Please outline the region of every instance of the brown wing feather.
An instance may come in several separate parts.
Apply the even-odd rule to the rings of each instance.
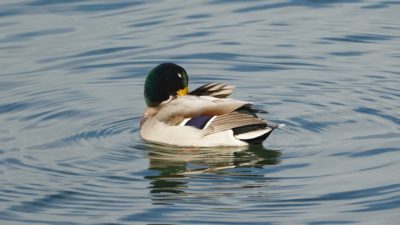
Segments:
[[[252,115],[241,113],[235,111],[230,113],[218,116],[212,121],[204,131],[204,135],[206,135],[231,129],[235,128],[249,125],[264,124],[266,125],[267,123],[266,121],[260,118],[256,117]]]
[[[194,90],[189,93],[189,95],[200,96],[210,96],[218,98],[225,98],[229,96],[233,91],[235,87],[234,86],[220,83],[208,83],[206,84],[201,86]]]
[[[196,116],[205,115],[213,116],[216,115],[222,115],[230,113],[235,110],[241,107],[248,105],[249,103],[242,101],[230,99],[223,99],[206,96],[181,96],[166,103],[162,103],[159,108],[155,116],[159,121],[165,122],[171,125],[176,124],[184,118],[191,118]]]

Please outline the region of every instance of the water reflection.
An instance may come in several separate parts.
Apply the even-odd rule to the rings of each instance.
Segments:
[[[147,179],[151,180],[150,185],[151,193],[179,193],[183,194],[188,186],[188,181],[195,179],[195,176],[207,174],[214,175],[218,173],[222,173],[226,175],[234,175],[236,168],[261,168],[267,165],[273,165],[278,164],[281,155],[280,151],[266,149],[262,146],[241,147],[197,148],[178,148],[152,145],[148,145],[149,151],[149,170],[157,172],[155,175],[146,176]],[[255,176],[249,173],[248,176]],[[241,176],[246,176],[246,174],[241,174]]]

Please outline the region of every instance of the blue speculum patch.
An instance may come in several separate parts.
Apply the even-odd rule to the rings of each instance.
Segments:
[[[187,121],[185,125],[186,126],[191,126],[199,129],[203,129],[207,123],[212,117],[213,116],[208,116],[203,115],[195,117],[194,117]]]

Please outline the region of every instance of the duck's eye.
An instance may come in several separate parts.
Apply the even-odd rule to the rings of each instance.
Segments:
[[[178,78],[182,78],[182,75],[179,73],[176,74],[180,77]]]

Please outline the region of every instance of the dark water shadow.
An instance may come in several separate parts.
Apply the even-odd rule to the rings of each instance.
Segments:
[[[240,13],[248,13],[256,11],[267,10],[277,9],[291,7],[297,7],[318,8],[322,8],[331,7],[337,4],[354,3],[360,2],[360,0],[335,0],[331,1],[323,0],[304,0],[300,1],[296,0],[289,0],[287,1],[280,1],[275,3],[271,3],[263,4],[265,3],[254,5],[256,6],[244,7],[234,11]],[[213,2],[216,3],[223,3],[228,2],[230,1],[222,0],[217,0]]]
[[[280,163],[281,152],[276,150],[271,150],[267,149],[262,146],[238,147],[195,148],[180,148],[152,145],[148,145],[149,165],[149,170],[155,172],[151,175],[145,176],[145,178],[150,180],[150,192],[154,197],[168,193],[181,194],[186,194],[185,191],[191,179],[201,179],[221,180],[220,176],[229,176],[235,174],[236,170],[240,168],[261,168],[267,165],[275,165]],[[248,172],[240,173],[240,178],[249,177],[257,177],[249,169]]]

